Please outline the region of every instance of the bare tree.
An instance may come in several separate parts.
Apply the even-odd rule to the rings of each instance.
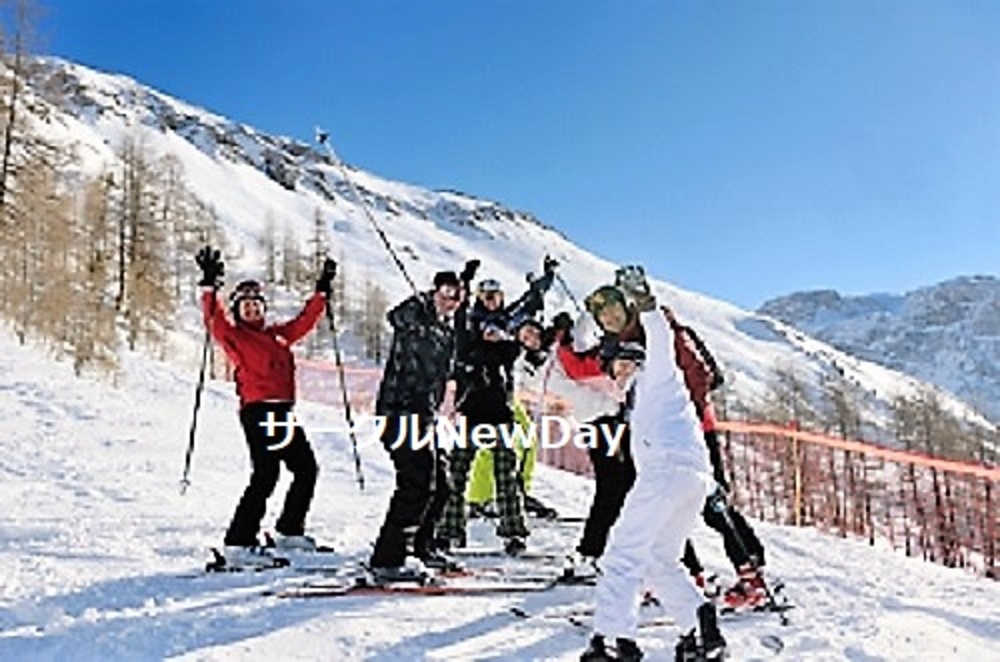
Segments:
[[[79,225],[84,231],[82,236],[79,269],[81,292],[74,311],[70,341],[75,373],[80,376],[88,365],[93,365],[101,369],[112,370],[118,368],[117,351],[116,314],[109,287],[112,272],[113,254],[112,220],[108,208],[109,190],[112,185],[110,175],[105,175],[87,184],[79,211]]]
[[[813,423],[818,419],[809,399],[809,386],[804,377],[794,364],[782,362],[778,362],[773,369],[771,379],[767,386],[769,391],[762,408],[762,413],[766,419],[780,423]]]
[[[3,53],[3,107],[4,123],[2,151],[0,158],[0,211],[7,202],[7,194],[12,170],[16,144],[20,139],[20,117],[18,110],[25,87],[28,70],[29,47],[34,39],[34,30],[39,14],[36,3],[31,0],[3,0],[0,4],[0,10],[5,16],[4,22],[8,27],[8,33],[4,42],[11,44],[11,53]]]
[[[277,248],[276,225],[275,218],[273,212],[268,211],[265,216],[263,232],[261,240],[261,247],[265,257],[265,278],[270,283],[275,283],[277,280]]]
[[[321,209],[318,207],[314,210],[313,225],[313,231],[310,243],[313,251],[312,256],[312,266],[315,271],[320,268],[328,254],[328,233]]]
[[[362,335],[364,342],[366,358],[373,360],[377,363],[381,364],[386,335],[385,330],[385,317],[388,306],[387,296],[382,288],[378,283],[368,280],[365,285],[364,313],[362,319]]]
[[[857,438],[861,436],[861,410],[860,401],[861,395],[858,388],[839,375],[831,375],[823,379],[821,383],[819,410],[822,428],[828,432],[835,432],[844,438]]]

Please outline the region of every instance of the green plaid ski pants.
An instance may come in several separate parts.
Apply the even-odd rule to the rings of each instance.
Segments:
[[[499,522],[496,532],[500,538],[527,537],[528,531],[525,523],[523,502],[517,469],[517,458],[514,450],[506,448],[501,443],[492,450],[497,509],[499,514]],[[467,514],[466,493],[469,472],[477,450],[475,444],[465,448],[457,447],[450,452],[449,463],[451,472],[449,496],[439,523],[438,536],[455,540],[465,540]]]

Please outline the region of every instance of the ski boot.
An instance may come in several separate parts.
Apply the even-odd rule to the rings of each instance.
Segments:
[[[595,634],[591,639],[587,649],[581,656],[581,662],[606,662],[615,661],[638,662],[643,659],[643,654],[633,639],[616,638],[614,650],[608,650],[603,635]]]
[[[722,588],[719,583],[719,579],[716,574],[706,575],[703,571],[697,574],[692,576],[693,581],[703,594],[706,599],[714,601],[718,600],[722,593]]]
[[[597,563],[597,558],[584,555],[578,552],[574,552],[567,557],[561,577],[564,580],[568,583],[587,583],[596,582],[597,577],[600,573]]]
[[[546,505],[536,498],[525,494],[524,499],[524,508],[527,513],[535,517],[542,519],[553,520],[558,519],[559,516],[556,510]]]
[[[302,535],[284,535],[276,532],[273,536],[269,534],[265,534],[266,546],[284,552],[289,551],[303,553],[312,553],[320,551],[320,547],[316,543],[315,539],[310,536]],[[332,551],[331,547],[328,551]]]
[[[721,660],[725,658],[727,650],[726,642],[718,627],[716,608],[714,604],[708,601],[698,608],[697,613],[701,638],[701,649],[705,660]]]
[[[419,554],[419,558],[423,563],[426,568],[441,572],[457,572],[464,569],[462,565],[454,559],[441,552],[433,550],[428,550]]]
[[[735,610],[753,609],[761,607],[767,603],[768,597],[761,570],[748,564],[740,567],[739,576],[735,584],[725,592],[722,598],[722,605],[728,609]]]
[[[232,545],[226,545],[221,553],[216,549],[212,549],[214,559],[206,565],[206,571],[251,571],[281,568],[289,566],[291,562],[286,558],[275,555],[271,549],[257,545],[244,546]]]
[[[469,518],[488,519],[494,519],[499,516],[497,511],[493,502],[489,501],[490,502],[478,503],[473,502],[469,504]]]
[[[415,557],[407,557],[402,565],[385,567],[373,566],[368,569],[370,584],[377,586],[383,586],[396,583],[415,583],[422,586],[432,583],[434,578],[433,574],[424,564],[421,560]]]
[[[675,662],[702,662],[704,658],[701,652],[696,636],[694,629],[686,634],[682,635],[675,648]]]
[[[615,659],[607,649],[603,635],[594,634],[590,641],[588,647],[580,657],[580,662],[607,662]]]
[[[504,546],[504,550],[507,555],[514,557],[518,556],[526,550],[526,544],[524,538],[516,536],[513,536],[506,539]]]

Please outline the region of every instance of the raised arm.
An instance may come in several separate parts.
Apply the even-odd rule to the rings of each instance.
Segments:
[[[312,330],[324,312],[327,299],[325,294],[316,291],[310,298],[300,313],[294,318],[286,323],[273,326],[274,331],[285,338],[289,344],[295,343]]]
[[[215,339],[224,346],[231,335],[234,326],[226,316],[222,305],[218,300],[216,289],[205,287],[202,293],[202,305],[203,321]]]

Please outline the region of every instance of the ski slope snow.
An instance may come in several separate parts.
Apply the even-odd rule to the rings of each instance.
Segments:
[[[578,659],[588,634],[557,619],[516,620],[508,611],[514,605],[532,611],[591,605],[592,588],[563,586],[546,592],[500,596],[352,598],[292,600],[263,596],[265,589],[302,583],[309,577],[291,572],[207,576],[200,573],[211,545],[217,546],[250,470],[231,384],[210,381],[201,408],[190,490],[181,497],[179,486],[192,411],[195,376],[133,356],[127,359],[120,387],[73,378],[70,368],[0,336],[0,660],[491,660]],[[1000,649],[1000,583],[812,531],[758,524],[769,555],[769,572],[784,579],[795,608],[786,627],[772,615],[757,615],[724,624],[734,660],[766,660],[776,656],[758,642],[761,635],[779,635],[786,643],[781,660],[995,660]],[[310,521],[312,532],[350,558],[364,555],[380,524],[392,484],[391,465],[379,447],[361,448],[368,490],[359,494],[347,438],[335,429],[341,417],[336,410],[304,403],[299,409],[322,467]],[[543,467],[536,478],[538,496],[568,513],[584,514],[592,488],[587,480]],[[539,525],[530,541],[534,547],[570,551],[578,531],[571,526]],[[668,626],[643,630],[640,640],[650,660],[670,659],[677,632]],[[708,529],[698,528],[695,541],[708,567],[728,576],[720,541]],[[477,522],[471,537],[487,544],[493,533]],[[280,496],[274,497],[265,525],[271,527]],[[277,496],[288,486],[283,477]]]

